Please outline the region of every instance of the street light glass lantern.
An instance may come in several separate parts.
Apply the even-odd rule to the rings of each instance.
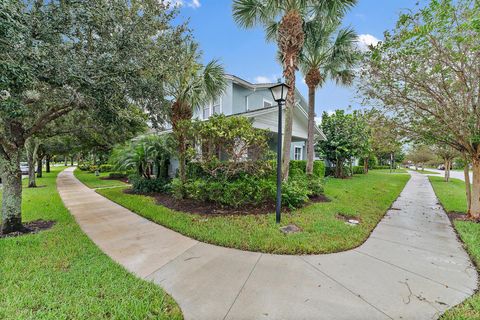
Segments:
[[[286,101],[289,86],[283,83],[279,83],[279,84],[274,86],[268,89],[271,91],[274,101],[278,102],[276,103],[281,103]]]

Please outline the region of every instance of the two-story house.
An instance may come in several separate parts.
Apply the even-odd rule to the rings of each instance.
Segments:
[[[217,100],[207,105],[195,109],[193,118],[201,120],[207,120],[212,114],[219,114],[243,116],[251,119],[254,127],[262,129],[267,129],[271,132],[271,137],[269,145],[272,150],[276,151],[278,141],[277,137],[278,129],[278,107],[275,101],[273,101],[269,88],[276,84],[272,83],[253,84],[238,77],[231,75],[226,75],[227,83],[226,89],[223,95]],[[294,108],[292,141],[291,152],[291,159],[296,160],[306,160],[306,143],[308,135],[308,104],[301,94],[297,90],[296,95],[296,107]],[[178,162],[174,160],[170,163],[169,174],[174,175],[178,167]],[[322,139],[326,139],[325,136],[318,126],[316,126],[316,132]]]

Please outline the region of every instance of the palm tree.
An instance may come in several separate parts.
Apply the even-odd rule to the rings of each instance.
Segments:
[[[315,109],[315,97],[316,89],[324,84],[329,79],[336,81],[337,84],[344,85],[350,85],[354,77],[354,68],[360,56],[356,47],[357,35],[352,29],[339,29],[339,23],[329,23],[331,24],[316,23],[307,30],[305,44],[299,59],[300,67],[309,90],[308,97],[309,103],[308,120],[307,161],[306,171],[309,175],[313,174],[314,149]]]
[[[293,110],[295,103],[295,74],[298,67],[298,58],[303,46],[305,38],[305,31],[309,29],[309,24],[316,21],[333,22],[342,17],[346,10],[355,5],[357,0],[234,0],[233,7],[233,15],[236,22],[242,27],[249,28],[259,25],[266,29],[267,40],[276,40],[281,57],[283,68],[283,75],[287,84],[290,88],[287,96],[285,116],[285,132],[283,144],[283,158],[282,171],[284,180],[288,179],[292,133]]]
[[[161,174],[161,170],[166,164],[172,153],[168,135],[159,136],[153,133],[152,135],[141,136],[133,140],[129,144],[114,149],[111,156],[110,161],[115,167],[115,169],[122,171],[135,171],[137,175],[146,179],[150,179],[155,166],[157,170],[155,174],[155,178],[163,178]]]
[[[224,92],[226,85],[225,75],[223,66],[216,60],[213,60],[204,66],[199,62],[201,54],[196,43],[190,42],[185,45],[185,50],[182,57],[178,60],[181,64],[180,71],[173,75],[171,79],[168,79],[165,90],[168,96],[172,97],[172,101],[170,119],[172,125],[173,135],[177,143],[179,163],[179,175],[182,182],[186,182],[186,158],[188,143],[189,127],[193,114],[194,108],[199,108],[215,100]]]

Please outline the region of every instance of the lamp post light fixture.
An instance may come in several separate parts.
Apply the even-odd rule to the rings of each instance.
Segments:
[[[271,91],[274,101],[276,101],[278,105],[278,124],[277,159],[277,184],[276,207],[276,223],[279,224],[281,220],[281,195],[282,173],[282,110],[282,106],[286,100],[288,91],[290,87],[283,83],[280,83],[268,89]]]

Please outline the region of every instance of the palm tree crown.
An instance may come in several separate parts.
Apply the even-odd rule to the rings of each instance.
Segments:
[[[306,32],[310,29],[310,25],[316,21],[333,22],[339,20],[349,8],[356,4],[356,0],[233,0],[233,16],[238,25],[249,28],[259,25],[265,27],[267,40],[276,40],[282,62],[285,81],[290,88],[287,97],[285,115],[285,133],[283,141],[283,160],[282,169],[284,181],[288,178],[291,145],[293,129],[293,110],[295,103],[295,73],[298,68],[298,58],[304,44]]]
[[[357,63],[360,56],[356,46],[358,36],[353,29],[349,28],[343,29],[338,29],[338,24],[325,25],[320,23],[313,24],[307,33],[303,49],[300,55],[299,60],[300,68],[306,79],[306,83],[315,87],[322,86],[327,79],[335,80],[337,84],[346,85],[350,85],[354,76],[354,68]]]

